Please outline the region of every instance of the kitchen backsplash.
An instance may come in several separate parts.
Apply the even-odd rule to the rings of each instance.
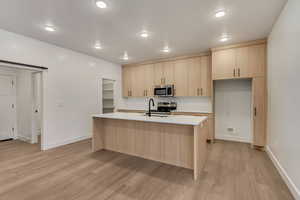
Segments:
[[[177,102],[177,111],[184,112],[199,112],[208,113],[212,112],[212,105],[211,98],[209,97],[177,97],[175,98],[154,98],[155,100],[156,106],[158,101],[173,101]],[[148,102],[149,98],[142,97],[140,98],[121,98],[118,104],[117,108],[120,109],[140,110],[144,110],[148,108]]]

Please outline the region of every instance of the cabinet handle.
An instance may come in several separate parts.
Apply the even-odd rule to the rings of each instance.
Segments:
[[[203,88],[201,88],[201,96],[203,96]]]
[[[130,96],[130,91],[128,89],[128,96]]]
[[[257,108],[255,106],[254,111],[254,116],[257,116]]]
[[[236,70],[234,68],[233,73],[234,78],[236,75]]]
[[[240,78],[240,68],[238,68],[238,75]]]
[[[200,94],[199,89],[199,88],[197,88],[197,96],[199,96],[199,92]]]
[[[145,96],[148,96],[148,90],[145,90],[146,94]]]

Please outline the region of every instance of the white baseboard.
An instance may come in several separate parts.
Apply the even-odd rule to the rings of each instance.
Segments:
[[[300,191],[289,176],[285,170],[282,166],[279,161],[273,153],[270,147],[268,145],[266,148],[266,151],[276,168],[283,179],[284,181],[287,185],[292,194],[296,200],[300,200]]]
[[[246,143],[250,143],[252,142],[248,140],[250,139],[235,136],[223,135],[216,135],[215,138],[216,139],[224,140],[229,141],[241,142]]]
[[[31,138],[26,136],[18,135],[17,134],[17,139],[18,139],[25,142],[31,143]]]
[[[58,147],[69,144],[81,141],[87,139],[91,138],[91,135],[87,135],[89,136],[83,136],[67,140],[57,143],[50,144],[44,145],[43,144],[42,150],[47,150]]]

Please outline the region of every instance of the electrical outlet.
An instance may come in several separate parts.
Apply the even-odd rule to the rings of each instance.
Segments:
[[[228,131],[230,135],[238,135],[236,130],[235,129],[235,128],[230,127],[226,129],[228,130],[226,131]]]
[[[234,132],[234,128],[227,128],[227,131],[230,132]]]

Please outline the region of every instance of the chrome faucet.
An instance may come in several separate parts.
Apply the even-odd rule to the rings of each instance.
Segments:
[[[155,106],[154,99],[152,98],[150,98],[148,103],[149,107],[148,113],[147,113],[150,118],[151,116],[151,103],[152,101],[152,106]]]

